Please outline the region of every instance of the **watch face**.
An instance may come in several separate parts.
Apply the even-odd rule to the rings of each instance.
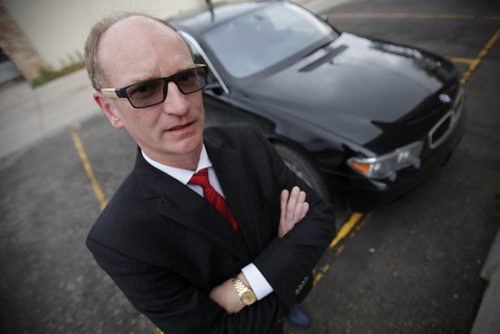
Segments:
[[[256,299],[255,294],[250,290],[248,290],[244,292],[243,293],[241,296],[241,301],[246,305],[250,305],[256,301]]]

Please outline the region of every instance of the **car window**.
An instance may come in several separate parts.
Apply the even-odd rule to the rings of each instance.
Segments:
[[[189,46],[193,55],[193,59],[196,64],[203,64],[207,65],[209,69],[207,79],[208,84],[214,84],[216,85],[211,87],[215,87],[220,86],[225,93],[229,93],[228,87],[223,81],[204,51],[195,39],[191,35],[179,29],[179,33],[183,38]]]
[[[302,51],[331,36],[333,31],[330,27],[310,13],[294,5],[286,3],[278,3],[271,6],[267,6],[219,25],[208,31],[204,35],[205,40],[226,69],[232,76],[240,78],[248,76],[265,69],[297,53]]]

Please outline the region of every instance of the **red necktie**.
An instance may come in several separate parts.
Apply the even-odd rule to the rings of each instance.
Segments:
[[[212,186],[209,181],[208,176],[208,168],[205,168],[194,174],[188,183],[201,186],[203,189],[203,193],[205,200],[209,203],[224,217],[228,220],[234,230],[239,233],[237,223],[228,206],[225,200]]]

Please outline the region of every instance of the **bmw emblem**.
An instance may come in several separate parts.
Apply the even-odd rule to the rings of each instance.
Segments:
[[[449,104],[451,101],[451,97],[448,95],[443,93],[439,95],[439,99],[442,103],[447,104]]]

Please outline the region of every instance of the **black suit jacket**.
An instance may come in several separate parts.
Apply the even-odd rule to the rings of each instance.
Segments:
[[[168,333],[270,333],[290,306],[296,301],[308,276],[335,234],[334,219],[330,209],[306,184],[287,168],[267,140],[255,128],[240,125],[206,129],[204,136],[205,146],[229,205],[238,223],[243,239],[236,234],[222,216],[200,196],[184,185],[147,163],[139,152],[134,170],[120,187],[89,233],[87,243],[97,262],[111,277],[137,309],[144,314],[161,329]],[[275,290],[272,294],[235,314],[228,314],[207,296],[212,288],[235,275],[250,262],[254,263]],[[283,188],[291,189],[295,184],[306,191],[310,209],[308,215],[283,238],[277,238],[280,210],[280,193]]]

